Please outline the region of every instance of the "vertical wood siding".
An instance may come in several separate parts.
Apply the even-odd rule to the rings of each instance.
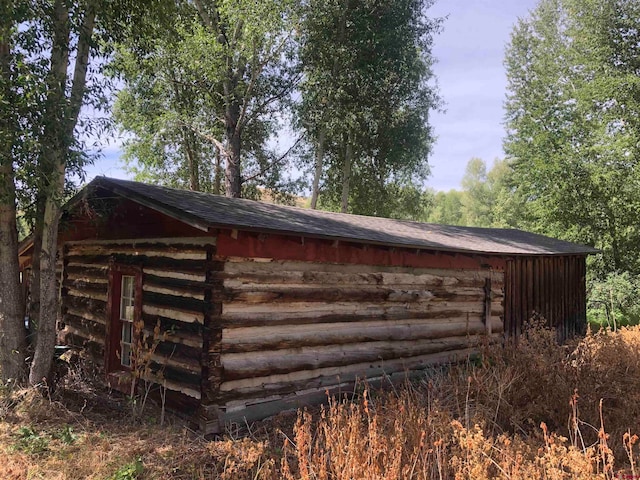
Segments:
[[[549,325],[556,328],[561,341],[584,331],[586,324],[586,288],[585,284],[586,264],[584,256],[543,256],[539,257],[519,257],[508,261],[505,277],[505,336],[517,338],[521,334],[523,326],[536,314],[546,319]]]
[[[228,258],[220,275],[223,281],[221,361],[222,367],[219,390],[220,405],[226,420],[264,416],[272,409],[277,410],[293,398],[315,394],[321,398],[327,388],[352,382],[358,377],[373,378],[425,367],[432,363],[457,359],[469,354],[489,330],[497,339],[503,335],[503,273],[489,270],[423,269],[285,261],[265,259]],[[491,278],[491,299],[489,325],[485,321],[487,307],[485,303],[487,278]]]

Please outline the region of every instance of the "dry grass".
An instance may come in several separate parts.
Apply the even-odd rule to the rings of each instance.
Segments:
[[[149,419],[132,424],[126,402],[107,401],[105,395],[83,383],[70,381],[52,398],[44,398],[31,391],[4,393],[0,408],[0,478],[95,479],[286,479],[290,480],[393,479],[614,479],[621,471],[630,476],[640,473],[635,464],[638,452],[636,432],[640,432],[640,327],[634,327],[613,332],[601,331],[571,345],[557,346],[552,332],[539,327],[529,331],[519,344],[487,348],[478,362],[427,371],[420,381],[380,392],[365,388],[358,401],[331,400],[327,406],[295,414],[289,413],[252,425],[248,436],[228,435],[218,441],[207,441],[178,422],[160,428]]]

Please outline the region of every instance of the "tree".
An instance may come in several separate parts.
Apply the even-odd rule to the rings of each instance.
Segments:
[[[0,277],[0,382],[5,383],[11,380],[20,381],[24,378],[25,338],[23,323],[24,313],[24,300],[21,293],[18,257],[18,250],[16,200],[14,163],[13,159],[16,150],[19,146],[18,126],[20,118],[18,109],[21,105],[20,98],[13,87],[19,81],[24,81],[24,77],[18,79],[21,73],[17,71],[11,55],[15,38],[17,25],[22,21],[23,14],[11,0],[0,5],[0,263],[2,270]]]
[[[505,140],[505,151],[512,159],[514,188],[525,201],[528,216],[537,230],[567,239],[593,244],[604,252],[598,271],[640,271],[640,233],[637,226],[637,214],[640,204],[637,193],[640,186],[640,144],[640,59],[640,3],[630,0],[542,0],[528,18],[520,21],[514,30],[505,60],[509,85],[506,107],[507,136]]]
[[[463,215],[462,208],[462,193],[454,189],[445,192],[440,191],[435,194],[433,202],[433,207],[428,217],[428,222],[448,225],[466,225],[466,221]]]
[[[126,45],[121,49],[116,68],[122,73],[126,84],[119,96],[115,118],[133,138],[127,142],[126,151],[129,158],[137,161],[144,175],[154,175],[167,166],[182,177],[191,188],[219,191],[220,168],[224,166],[224,189],[227,196],[237,197],[246,195],[259,184],[274,189],[282,188],[287,182],[281,173],[287,156],[277,156],[267,145],[274,133],[278,120],[295,84],[295,75],[289,63],[293,42],[297,3],[292,0],[259,2],[230,0],[212,1],[197,0],[191,3],[175,2],[179,13],[153,41],[153,46],[142,54]]]
[[[423,0],[398,0],[391,2],[376,0],[333,0],[328,2],[312,0],[307,4],[301,33],[300,60],[304,76],[300,88],[302,100],[297,111],[297,121],[300,128],[304,129],[314,148],[314,175],[311,207],[316,208],[320,187],[324,193],[323,206],[345,212],[350,208],[352,212],[388,216],[385,206],[398,188],[416,188],[429,174],[427,159],[432,140],[431,130],[427,123],[429,111],[438,105],[438,97],[429,82],[432,78],[431,48],[434,34],[439,29],[439,21],[427,19],[422,12],[431,4]]]
[[[86,160],[80,135],[94,127],[80,116],[81,108],[88,105],[97,108],[104,104],[102,77],[98,75],[112,40],[130,34],[139,35],[138,20],[146,17],[146,2],[118,2],[53,0],[53,1],[3,2],[1,38],[2,66],[2,149],[0,214],[2,219],[0,255],[3,262],[0,319],[3,332],[7,332],[0,345],[0,369],[3,380],[24,378],[24,309],[20,295],[15,293],[20,287],[16,266],[18,262],[15,195],[32,200],[34,205],[32,217],[34,250],[31,283],[33,304],[30,312],[37,325],[36,336],[29,374],[29,383],[38,384],[50,374],[54,350],[58,295],[55,272],[59,221],[62,201],[65,197],[68,171],[79,171]],[[93,58],[94,69],[88,68]]]

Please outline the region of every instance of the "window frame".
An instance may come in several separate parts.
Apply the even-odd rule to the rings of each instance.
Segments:
[[[131,330],[132,336],[132,345],[140,332],[135,327],[142,319],[142,271],[141,267],[111,263],[109,271],[109,286],[107,300],[107,310],[106,315],[107,319],[105,345],[105,370],[107,374],[118,371],[132,371],[134,360],[132,355],[130,365],[123,365],[121,356],[122,348],[122,337],[124,321],[120,317],[122,301],[122,277],[133,277],[133,292],[134,306]]]

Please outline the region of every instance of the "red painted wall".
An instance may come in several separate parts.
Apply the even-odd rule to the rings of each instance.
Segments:
[[[502,257],[446,252],[432,252],[413,249],[358,244],[349,242],[337,242],[321,239],[270,234],[260,234],[240,231],[222,230],[218,233],[217,246],[217,254],[221,257],[233,256],[269,258],[285,260],[355,264],[425,268],[448,268],[467,269],[492,268],[496,270],[504,270],[507,261]]]

